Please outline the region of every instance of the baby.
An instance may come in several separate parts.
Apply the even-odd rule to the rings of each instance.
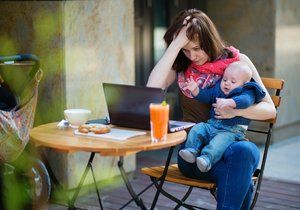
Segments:
[[[179,155],[186,161],[190,163],[196,162],[197,166],[201,172],[206,172],[210,170],[213,165],[221,159],[227,147],[235,141],[240,141],[245,140],[245,133],[251,120],[239,116],[229,119],[215,119],[216,114],[213,107],[210,111],[210,119],[205,123],[197,123],[190,131],[185,146],[185,148],[179,151]],[[197,83],[191,78],[187,83],[185,89],[190,90],[194,98],[195,99],[210,104],[217,103],[218,108],[232,107],[238,109],[243,109],[261,101],[265,97],[265,93],[258,84],[253,81],[250,81],[252,76],[252,71],[246,63],[238,61],[230,64],[226,69],[222,78],[217,82],[215,86],[206,88],[200,90]]]

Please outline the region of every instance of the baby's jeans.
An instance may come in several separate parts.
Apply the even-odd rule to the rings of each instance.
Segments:
[[[233,142],[238,141],[245,140],[245,129],[237,125],[233,126],[224,125],[221,120],[211,119],[206,123],[200,123],[195,125],[190,131],[188,135],[187,141],[185,145],[186,149],[192,152],[198,156],[198,151],[202,150],[201,151],[201,155],[205,155],[210,161],[212,166],[213,165],[218,162],[222,157],[224,153],[228,146],[232,144]]]

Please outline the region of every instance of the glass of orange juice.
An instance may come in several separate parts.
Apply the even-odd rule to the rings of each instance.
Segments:
[[[168,104],[165,102],[161,103],[151,103],[150,106],[150,115],[151,135],[151,140],[152,142],[165,141],[167,137],[168,128],[169,116],[169,104]]]

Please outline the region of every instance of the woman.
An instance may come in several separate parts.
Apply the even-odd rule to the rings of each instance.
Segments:
[[[198,82],[201,89],[208,85],[211,86],[221,77],[226,67],[231,63],[239,60],[247,63],[250,67],[252,71],[253,79],[267,92],[254,65],[246,55],[242,54],[235,48],[226,46],[219,35],[215,26],[206,14],[196,9],[189,10],[180,12],[175,20],[168,29],[164,37],[165,42],[168,46],[164,54],[151,73],[148,80],[147,86],[154,87],[166,88],[176,80],[179,87],[184,120],[198,122],[207,121],[210,107],[208,105],[197,102],[191,98],[190,93],[186,91],[185,84],[191,78]],[[246,141],[240,141],[232,144],[226,151],[222,159],[207,173],[201,173],[195,164],[188,163],[178,156],[178,166],[182,173],[191,178],[207,179],[217,183],[217,209],[249,209],[250,207],[253,189],[251,178],[259,162],[259,150],[253,143]],[[217,103],[213,105],[218,119],[228,119],[236,116],[240,116],[251,119],[262,120],[276,117],[276,110],[268,93],[263,100],[263,101],[246,109],[240,109],[222,108]]]

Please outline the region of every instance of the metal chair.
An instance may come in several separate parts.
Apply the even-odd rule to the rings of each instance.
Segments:
[[[166,191],[162,188],[159,192],[163,195],[177,203],[177,206],[173,209],[177,209],[182,206],[188,209],[205,209],[205,208],[194,206],[189,204],[185,202],[191,193],[194,187],[209,190],[216,199],[216,190],[217,186],[216,183],[210,182],[205,180],[201,180],[189,178],[183,175],[179,170],[177,164],[173,164],[169,166],[166,176],[165,181],[184,185],[189,187],[187,192],[182,198],[178,198],[172,195]],[[259,194],[265,166],[268,153],[268,149],[270,144],[273,125],[275,124],[276,118],[267,120],[259,121],[267,125],[262,130],[261,126],[255,126],[259,128],[252,128],[247,130],[247,132],[251,132],[264,134],[266,137],[261,165],[255,172],[252,179],[254,183],[255,189],[255,193],[251,205],[251,209],[253,209],[256,203]],[[263,83],[268,90],[270,94],[274,104],[277,110],[280,105],[281,98],[280,93],[283,88],[284,82],[282,79],[268,78],[262,78]],[[141,169],[141,173],[148,175],[153,183],[157,189],[159,185],[159,181],[164,175],[164,166],[158,166],[156,167],[146,167]]]

